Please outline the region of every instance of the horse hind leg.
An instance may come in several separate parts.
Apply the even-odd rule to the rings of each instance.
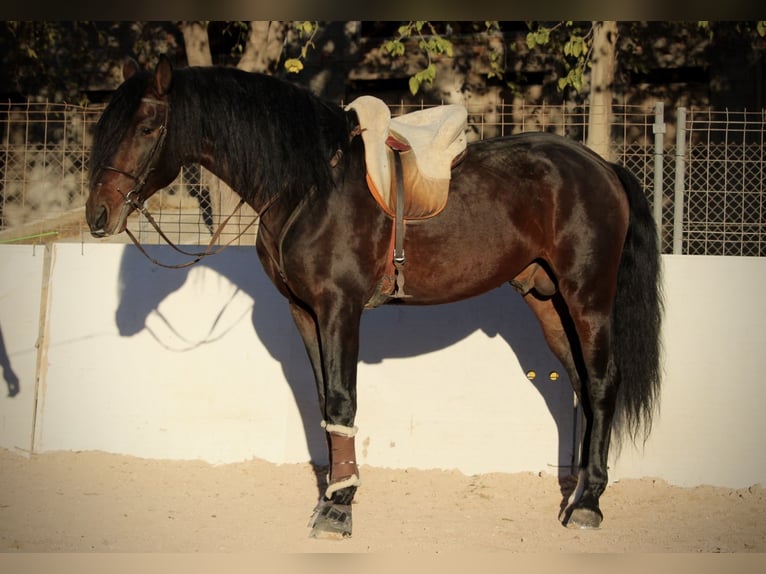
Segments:
[[[606,318],[580,310],[573,315],[559,292],[551,297],[539,297],[536,289],[528,289],[524,298],[539,320],[547,343],[567,371],[574,391],[582,405],[586,421],[585,430],[581,447],[582,453],[576,486],[564,504],[559,517],[565,526],[577,528],[598,528],[603,518],[599,505],[599,499],[607,484],[607,461],[612,419],[615,408],[616,384],[616,373],[609,351],[609,324]]]
[[[611,346],[611,327],[609,315],[583,306],[574,307],[570,304],[568,309],[572,332],[569,337],[572,343],[574,366],[579,375],[580,385],[579,395],[585,419],[585,426],[581,448],[581,460],[576,487],[560,516],[562,523],[566,526],[574,528],[598,528],[604,518],[599,505],[600,497],[606,488],[608,480],[607,466],[613,419],[615,415],[619,378]]]

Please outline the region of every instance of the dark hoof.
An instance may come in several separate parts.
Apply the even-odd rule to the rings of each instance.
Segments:
[[[562,522],[567,528],[578,529],[598,529],[603,519],[603,516],[600,511],[584,508],[576,508],[568,512]]]
[[[352,520],[351,505],[346,505],[336,504],[330,501],[321,501],[315,510],[309,525],[312,529],[309,536],[312,538],[341,540],[340,539],[351,537],[352,533]]]

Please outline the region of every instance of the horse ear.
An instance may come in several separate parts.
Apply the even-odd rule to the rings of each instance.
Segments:
[[[167,95],[170,90],[172,81],[173,69],[170,60],[163,54],[161,54],[157,65],[155,69],[154,86],[155,94],[159,97]]]
[[[123,74],[123,79],[126,80],[136,74],[139,70],[139,66],[137,62],[132,58],[128,58],[123,64],[122,72]]]

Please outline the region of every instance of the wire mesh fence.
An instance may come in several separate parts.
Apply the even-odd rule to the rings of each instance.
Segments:
[[[681,225],[682,253],[715,255],[766,256],[764,221],[764,136],[765,112],[744,112],[691,110],[683,124],[675,126],[687,143],[682,163],[676,160],[676,147],[669,136],[662,140],[662,150],[655,149],[657,119],[653,107],[616,105],[612,109],[610,158],[628,167],[640,180],[651,203],[660,202],[663,253],[673,251],[674,227]],[[87,196],[88,159],[93,130],[104,107],[32,102],[23,104],[0,103],[0,243],[14,241],[33,242],[51,238],[61,241],[90,241],[82,210]],[[207,245],[218,226],[235,210],[239,199],[224,183],[199,166],[184,167],[176,181],[153,196],[146,204],[165,233],[181,245]],[[547,131],[586,143],[589,108],[577,104],[537,105],[501,101],[468,108],[468,141],[532,131]],[[217,242],[253,245],[257,235],[256,214],[246,206],[232,217]],[[128,223],[141,242],[149,244],[161,242],[154,228],[135,214]],[[390,105],[393,116],[415,110],[415,106]],[[683,220],[676,221],[676,202],[683,201]],[[682,190],[677,189],[676,169],[682,166]],[[658,169],[657,154],[664,158]]]
[[[765,178],[764,155],[766,112],[691,110],[686,121],[688,151],[684,191],[684,252],[715,255],[766,256]]]
[[[85,203],[87,165],[92,129],[100,114],[101,109],[90,109],[64,104],[46,104],[28,103],[20,105],[7,104],[0,108],[0,183],[2,190],[0,197],[0,230],[19,227],[37,220],[59,216],[73,208]]]

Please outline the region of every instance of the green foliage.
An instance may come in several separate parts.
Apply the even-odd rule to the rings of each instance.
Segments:
[[[405,56],[406,48],[403,42],[399,39],[393,39],[395,40],[390,40],[384,43],[382,49],[393,57]]]
[[[418,47],[425,55],[427,60],[426,66],[409,78],[409,88],[412,95],[416,95],[424,84],[431,85],[436,77],[437,71],[433,59],[437,56],[453,57],[453,45],[451,41],[437,33],[433,25],[427,21],[411,21],[397,28],[398,37],[384,42],[381,49],[393,58],[405,57],[407,49],[405,40],[416,38]],[[431,33],[426,34],[426,30]]]
[[[425,68],[419,71],[409,79],[409,87],[410,91],[414,96],[419,90],[421,85],[425,83],[432,84],[437,74],[436,66],[431,63]]]
[[[129,54],[143,63],[182,41],[180,31],[172,23],[164,22],[41,21],[0,21],[0,50],[3,54],[3,64],[0,68],[0,86],[5,93],[16,93],[25,97],[79,103],[84,103],[90,90],[99,91],[112,86],[111,68]]]
[[[531,50],[538,46],[544,46],[548,44],[550,40],[550,34],[551,30],[541,25],[538,29],[528,32],[526,39],[527,47]]]
[[[566,76],[560,77],[557,81],[557,86],[560,91],[564,91],[567,87],[571,87],[578,93],[582,91],[584,84],[584,73],[582,67],[577,66],[569,69]]]
[[[304,69],[303,61],[307,58],[310,49],[315,48],[314,38],[319,30],[319,26],[317,21],[294,21],[293,28],[298,34],[301,39],[305,39],[300,50],[300,56],[297,58],[290,58],[285,61],[284,66],[285,70],[290,73],[298,73]]]
[[[247,38],[249,31],[249,23],[242,21],[232,21],[227,23],[222,32],[223,36],[231,36],[235,38],[234,43],[231,49],[231,55],[236,56],[241,56],[243,53],[247,42]]]
[[[572,34],[564,45],[564,54],[571,57],[578,58],[587,52],[587,44],[585,38],[577,34]]]
[[[571,21],[564,21],[549,27],[539,24],[529,23],[530,31],[527,35],[527,45],[530,50],[537,48],[557,52],[561,55],[560,59],[564,73],[559,75],[556,84],[559,91],[571,89],[578,93],[582,92],[585,85],[585,75],[590,63],[590,58],[592,46],[593,28],[592,23],[587,23],[587,28],[582,24]]]
[[[734,24],[736,31],[742,34],[752,34],[754,31],[758,36],[762,38],[766,37],[766,21],[756,21],[754,27],[752,22],[739,22]],[[710,21],[698,21],[697,26],[699,29],[707,31],[708,37],[712,40],[714,36],[714,27],[712,26]]]
[[[708,38],[712,40],[714,36],[714,34],[713,30],[710,26],[710,22],[708,21],[698,21],[697,23],[697,27],[701,30],[703,30],[707,32]]]
[[[501,48],[503,43],[502,38],[502,32],[498,21],[484,21],[484,34],[488,39],[489,48],[488,51],[489,65],[490,69],[487,75],[488,79],[496,78],[503,79],[505,68],[504,52]],[[493,37],[499,38],[499,41],[492,41]]]
[[[559,90],[571,89],[579,93],[584,89],[586,74],[590,59],[593,31],[591,22],[581,23],[570,21],[563,21],[553,24],[529,23],[525,41],[528,50],[560,54],[562,72],[556,82]],[[436,76],[436,68],[434,64],[434,57],[444,55],[449,57],[453,56],[453,47],[450,41],[437,33],[433,25],[427,21],[411,21],[400,26],[397,31],[398,36],[384,42],[380,48],[393,58],[407,57],[408,40],[416,39],[419,50],[426,56],[427,62],[425,67],[414,74],[409,79],[410,92],[414,95],[425,85],[432,85]],[[514,50],[510,47],[506,48],[499,22],[488,20],[477,24],[473,28],[486,39],[488,66],[487,79],[495,78],[505,80],[506,72],[505,49]],[[517,86],[510,80],[506,80],[506,84],[513,90]]]
[[[292,73],[298,73],[303,70],[304,66],[302,60],[297,58],[290,58],[285,61],[284,66],[287,72]]]

